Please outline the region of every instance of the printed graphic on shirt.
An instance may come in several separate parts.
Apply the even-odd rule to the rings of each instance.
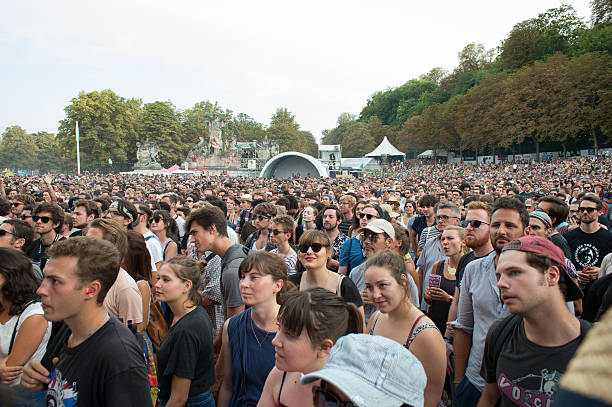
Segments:
[[[578,246],[575,251],[574,255],[574,259],[576,263],[582,266],[592,266],[598,263],[600,254],[596,246],[589,243],[583,243]]]
[[[76,382],[69,383],[64,379],[59,371],[56,368],[51,375],[51,380],[48,386],[46,401],[46,405],[49,407],[77,407],[78,395],[77,386]]]
[[[519,406],[526,407],[550,407],[559,388],[559,384],[562,374],[555,370],[549,373],[548,369],[542,369],[539,374],[531,374],[517,379],[513,382],[505,374],[501,373],[498,378],[498,386],[501,392],[510,400]]]

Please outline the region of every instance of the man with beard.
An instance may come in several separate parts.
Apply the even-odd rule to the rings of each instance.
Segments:
[[[490,205],[484,202],[478,201],[473,201],[468,204],[466,208],[467,211],[465,220],[467,224],[465,229],[466,233],[465,240],[466,246],[473,250],[462,256],[457,266],[456,277],[456,288],[452,303],[449,309],[448,321],[455,321],[457,314],[457,306],[460,293],[461,283],[466,266],[473,261],[488,256],[493,250],[490,237],[490,214],[492,209]],[[452,327],[446,332],[445,337],[447,341],[452,341],[454,334]]]
[[[490,234],[492,246],[495,250],[485,257],[470,263],[465,269],[459,297],[454,347],[455,355],[455,380],[457,405],[470,407],[476,406],[486,383],[480,373],[486,335],[490,326],[496,320],[506,316],[510,313],[500,301],[495,270],[499,254],[505,245],[511,241],[522,237],[529,222],[529,217],[525,206],[519,199],[508,197],[500,197],[494,203],[491,217]]]
[[[330,240],[333,251],[332,257],[328,261],[328,268],[333,271],[338,271],[339,259],[341,247],[348,238],[345,234],[339,231],[339,226],[343,219],[341,211],[334,205],[331,205],[324,208],[323,215],[323,230]]]

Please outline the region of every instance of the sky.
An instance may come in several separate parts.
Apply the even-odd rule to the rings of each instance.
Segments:
[[[8,126],[19,125],[29,132],[46,131],[55,133],[67,105],[82,91],[110,89],[122,97],[142,99],[144,103],[171,100],[178,109],[186,109],[201,101],[209,100],[236,113],[243,112],[266,126],[277,108],[284,107],[293,113],[302,130],[310,131],[319,141],[322,130],[334,128],[341,112],[358,114],[374,92],[398,86],[436,67],[452,70],[458,63],[457,53],[470,42],[483,43],[486,48],[497,48],[515,24],[561,4],[571,4],[586,22],[590,16],[588,1],[520,0],[505,2],[479,0],[426,2],[338,0],[298,2],[290,1],[187,1],[127,0],[118,1],[20,0],[0,2],[0,86],[3,96],[0,100],[0,133]]]

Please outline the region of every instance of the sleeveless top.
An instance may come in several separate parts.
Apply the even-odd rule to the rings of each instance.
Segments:
[[[422,324],[417,327],[420,320],[427,315],[423,314],[416,319],[411,328],[410,333],[406,342],[404,345],[405,348],[408,349],[413,341],[419,333],[425,329],[429,328],[438,329],[434,324],[427,322]],[[375,318],[371,328],[368,335],[374,335],[374,330],[377,322],[381,313],[378,311],[372,316]]]
[[[232,381],[233,393],[229,406],[240,407],[249,406],[256,407],[261,395],[267,376],[275,364],[275,351],[271,342],[277,332],[267,332],[261,329],[254,324],[251,317],[251,310],[250,308],[229,319],[228,328],[228,339],[231,351],[232,371]]]
[[[279,388],[278,403],[279,407],[288,407],[285,405],[280,401],[283,387],[284,383],[287,373],[285,370],[283,373],[280,389]]]
[[[427,314],[436,325],[441,332],[444,332],[448,316],[448,312],[451,304],[437,300],[432,300]],[[444,275],[444,271],[445,261],[440,261],[433,266],[431,274],[441,276],[440,284],[440,288],[448,294],[450,295],[454,295],[456,284],[456,280],[447,279]]]
[[[170,238],[167,238],[162,244],[162,258],[165,262],[166,253],[166,249],[169,242],[174,241]]]

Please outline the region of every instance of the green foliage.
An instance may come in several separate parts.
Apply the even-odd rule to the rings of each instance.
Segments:
[[[170,101],[164,102],[156,101],[158,102],[149,103],[144,105],[141,123],[140,142],[147,140],[155,142],[159,148],[160,152],[158,158],[161,165],[167,167],[176,164],[180,165],[184,160],[190,145],[183,142],[184,129],[180,120],[180,115]]]
[[[280,152],[293,151],[305,153],[316,157],[318,148],[313,136],[310,132],[299,130],[300,126],[295,120],[295,116],[285,108],[278,108],[271,119],[270,126],[264,131],[264,135],[269,139],[278,143]]]
[[[237,141],[241,142],[258,141],[262,140],[264,136],[264,130],[263,125],[257,122],[249,116],[243,113],[240,113],[229,122],[227,128],[231,130],[234,135],[236,135]]]
[[[38,169],[38,155],[37,147],[34,141],[34,137],[19,126],[9,126],[2,134],[0,141],[0,167],[18,170],[34,170]]]
[[[597,26],[604,25],[612,25],[612,1],[608,0],[591,0],[590,5],[592,9],[592,21],[593,25]]]
[[[63,167],[60,145],[56,139],[54,134],[46,132],[39,132],[34,134],[33,135],[33,140],[36,146],[36,150],[38,155],[39,169],[41,172],[46,173],[59,170]]]
[[[342,157],[360,157],[372,151],[376,146],[373,138],[370,134],[369,128],[370,124],[354,120],[348,120],[342,122],[335,128],[327,132],[322,139],[322,144],[340,144],[342,148]],[[377,125],[381,122],[375,115],[372,119],[373,125]]]

